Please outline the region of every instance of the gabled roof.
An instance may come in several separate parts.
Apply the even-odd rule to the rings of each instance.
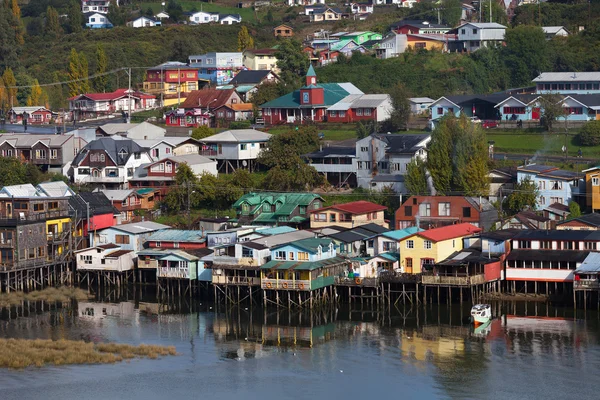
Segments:
[[[541,29],[547,34],[555,34],[562,30],[566,31],[568,34],[568,30],[563,26],[545,26]]]
[[[386,143],[386,153],[403,154],[411,154],[426,146],[420,144],[432,136],[428,134],[371,134],[370,136],[374,137]]]
[[[89,208],[89,215],[93,216],[111,214],[121,214],[113,205],[103,192],[81,192],[76,195],[69,198],[69,204],[77,213],[79,217],[86,217]]]
[[[216,161],[212,160],[207,157],[196,154],[191,154],[187,155],[175,156],[165,157],[160,160],[153,163],[148,164],[143,168],[147,169],[156,164],[162,163],[167,160],[169,160],[175,163],[180,164],[185,163],[189,165],[195,165],[216,163]]]
[[[363,200],[356,201],[342,204],[333,205],[325,207],[315,210],[311,210],[310,213],[318,213],[327,210],[337,210],[341,211],[345,213],[356,214],[364,214],[374,212],[383,211],[387,209],[387,207],[367,201]]]
[[[579,217],[570,219],[566,221],[563,221],[556,224],[560,225],[574,221],[580,222],[587,225],[595,227],[600,227],[600,214],[596,213],[589,213],[591,214],[586,214],[582,215]]]
[[[46,195],[50,197],[67,197],[75,195],[75,193],[65,182],[61,181],[54,182],[46,182],[38,184],[36,188],[42,192]]]
[[[412,97],[414,98],[409,98],[408,100],[413,103],[433,103],[434,101],[434,100],[428,97]]]
[[[474,225],[467,223],[459,223],[461,224],[450,225],[442,227],[416,233],[412,236],[419,236],[426,239],[436,242],[467,236],[475,234],[481,232],[482,230]]]
[[[214,109],[223,105],[228,104],[229,99],[235,91],[234,89],[206,89],[191,91],[187,96],[186,100],[182,103],[181,108],[188,109],[209,107]]]
[[[324,103],[321,105],[314,105],[317,107],[321,107],[325,108],[333,105],[340,101],[350,94],[364,94],[351,83],[347,82],[348,83],[322,83],[318,85],[324,90]],[[295,91],[287,94],[276,99],[263,104],[259,107],[264,108],[299,108],[303,106],[300,101],[300,90]]]
[[[393,29],[397,29],[404,26],[410,26],[417,27],[421,29],[432,28],[436,28],[441,29],[445,28],[450,29],[450,27],[445,25],[430,23],[424,20],[403,20],[395,23],[390,27]]]
[[[233,130],[228,130],[208,137],[201,140],[201,142],[206,143],[234,143],[257,142],[267,142],[271,138],[271,134],[260,131],[253,129],[235,129]]]
[[[105,189],[101,191],[106,195],[106,196],[109,200],[114,201],[123,201],[131,195],[136,193],[133,189],[113,190]]]
[[[391,97],[387,94],[353,94],[347,96],[332,106],[328,108],[328,111],[345,111],[350,109],[359,108],[376,108],[385,103],[386,102],[391,102]]]
[[[117,140],[110,137],[101,137],[89,143],[77,154],[72,163],[74,166],[78,166],[82,160],[86,157],[90,150],[104,150],[115,163],[117,165],[125,165],[130,157],[135,153],[141,153],[146,151],[146,149],[141,147],[133,140],[125,138]],[[118,154],[122,150],[127,151],[127,157],[123,158]]]
[[[258,84],[262,82],[273,71],[267,70],[243,70],[238,72],[236,76],[228,83],[231,85],[239,85]]]
[[[22,113],[26,112],[29,114],[31,114],[37,111],[41,111],[52,112],[43,106],[15,106],[10,109],[9,112],[12,112],[16,114],[24,114]]]
[[[125,89],[118,89],[113,92],[103,93],[90,93],[80,94],[76,96],[70,98],[67,100],[75,100],[84,97],[91,100],[96,101],[106,101],[115,100],[129,95],[128,93],[129,89],[123,88]],[[132,91],[130,96],[133,98],[156,98],[156,96],[148,94],[142,92]]]
[[[39,142],[44,144],[49,147],[54,147],[61,146],[68,141],[76,137],[72,134],[55,135],[53,134],[37,134],[15,133],[2,133],[0,136],[0,142],[7,141],[15,148],[30,148]]]
[[[271,250],[275,250],[282,247],[289,245],[308,252],[314,254],[318,253],[318,249],[319,245],[323,249],[329,246],[332,242],[332,240],[328,238],[307,238],[300,240],[296,241],[271,247]]]
[[[110,136],[115,135],[126,135],[135,129],[139,129],[159,131],[166,133],[165,129],[155,125],[149,123],[145,121],[140,123],[110,123],[102,125],[98,129]]]
[[[46,195],[37,189],[31,184],[23,184],[21,185],[16,185],[4,186],[0,191],[0,197],[28,198],[34,198],[47,197]]]
[[[305,154],[304,156],[310,159],[321,158],[339,158],[343,157],[348,158],[355,158],[356,147],[349,147],[333,146],[325,147],[321,150],[316,151],[312,153]]]

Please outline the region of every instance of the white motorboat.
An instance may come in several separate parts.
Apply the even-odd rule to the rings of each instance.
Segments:
[[[471,312],[471,316],[473,323],[477,326],[489,322],[492,318],[492,312],[490,304],[477,304],[472,307]]]

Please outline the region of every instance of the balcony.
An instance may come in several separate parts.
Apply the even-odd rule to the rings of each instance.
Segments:
[[[311,163],[309,165],[315,168],[317,172],[324,173],[355,173],[356,171],[355,167],[351,164],[321,164]]]
[[[258,267],[264,263],[264,259],[260,260],[257,260],[251,257],[241,257],[241,258],[226,256],[215,256],[213,260],[213,265],[226,266],[251,267]]]
[[[295,280],[273,279],[261,279],[261,288],[264,290],[283,290],[306,291],[311,291],[311,281],[307,280]]]
[[[600,290],[600,282],[596,279],[582,279],[578,280],[574,280],[573,282],[574,288],[576,290]]]
[[[260,278],[258,277],[231,276],[215,275],[212,278],[212,283],[215,284],[231,285],[244,286],[260,286],[261,282]]]
[[[467,276],[445,276],[441,275],[437,276],[431,275],[422,275],[422,283],[425,285],[437,285],[460,286],[469,286],[473,285],[482,284],[486,282],[485,278],[483,274]]]
[[[340,277],[336,277],[335,282],[336,286],[345,286],[368,287],[377,287],[378,282],[378,278],[356,278]]]
[[[157,277],[162,278],[190,279],[194,279],[197,277],[190,277],[190,268],[180,268],[158,267],[157,270]]]
[[[138,268],[141,269],[150,269],[154,270],[158,268],[159,265],[158,260],[154,259],[150,259],[148,260],[139,260],[138,263]]]
[[[54,210],[43,212],[38,212],[24,211],[14,210],[11,214],[5,211],[0,213],[0,220],[2,220],[2,223],[9,224],[16,224],[19,222],[28,222],[35,221],[44,222],[48,220],[55,219],[66,218],[71,216],[69,210],[58,210]]]

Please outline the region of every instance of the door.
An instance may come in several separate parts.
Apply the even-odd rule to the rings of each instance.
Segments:
[[[532,119],[535,120],[539,120],[540,118],[540,108],[538,107],[532,109]]]
[[[13,212],[12,204],[10,203],[6,203],[6,208],[7,218],[12,218]]]

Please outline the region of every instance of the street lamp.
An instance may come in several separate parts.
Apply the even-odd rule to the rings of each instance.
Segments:
[[[565,162],[567,161],[568,153],[567,141],[568,137],[568,120],[569,116],[576,114],[573,112],[570,113],[565,113],[565,143],[562,149],[565,155]]]

